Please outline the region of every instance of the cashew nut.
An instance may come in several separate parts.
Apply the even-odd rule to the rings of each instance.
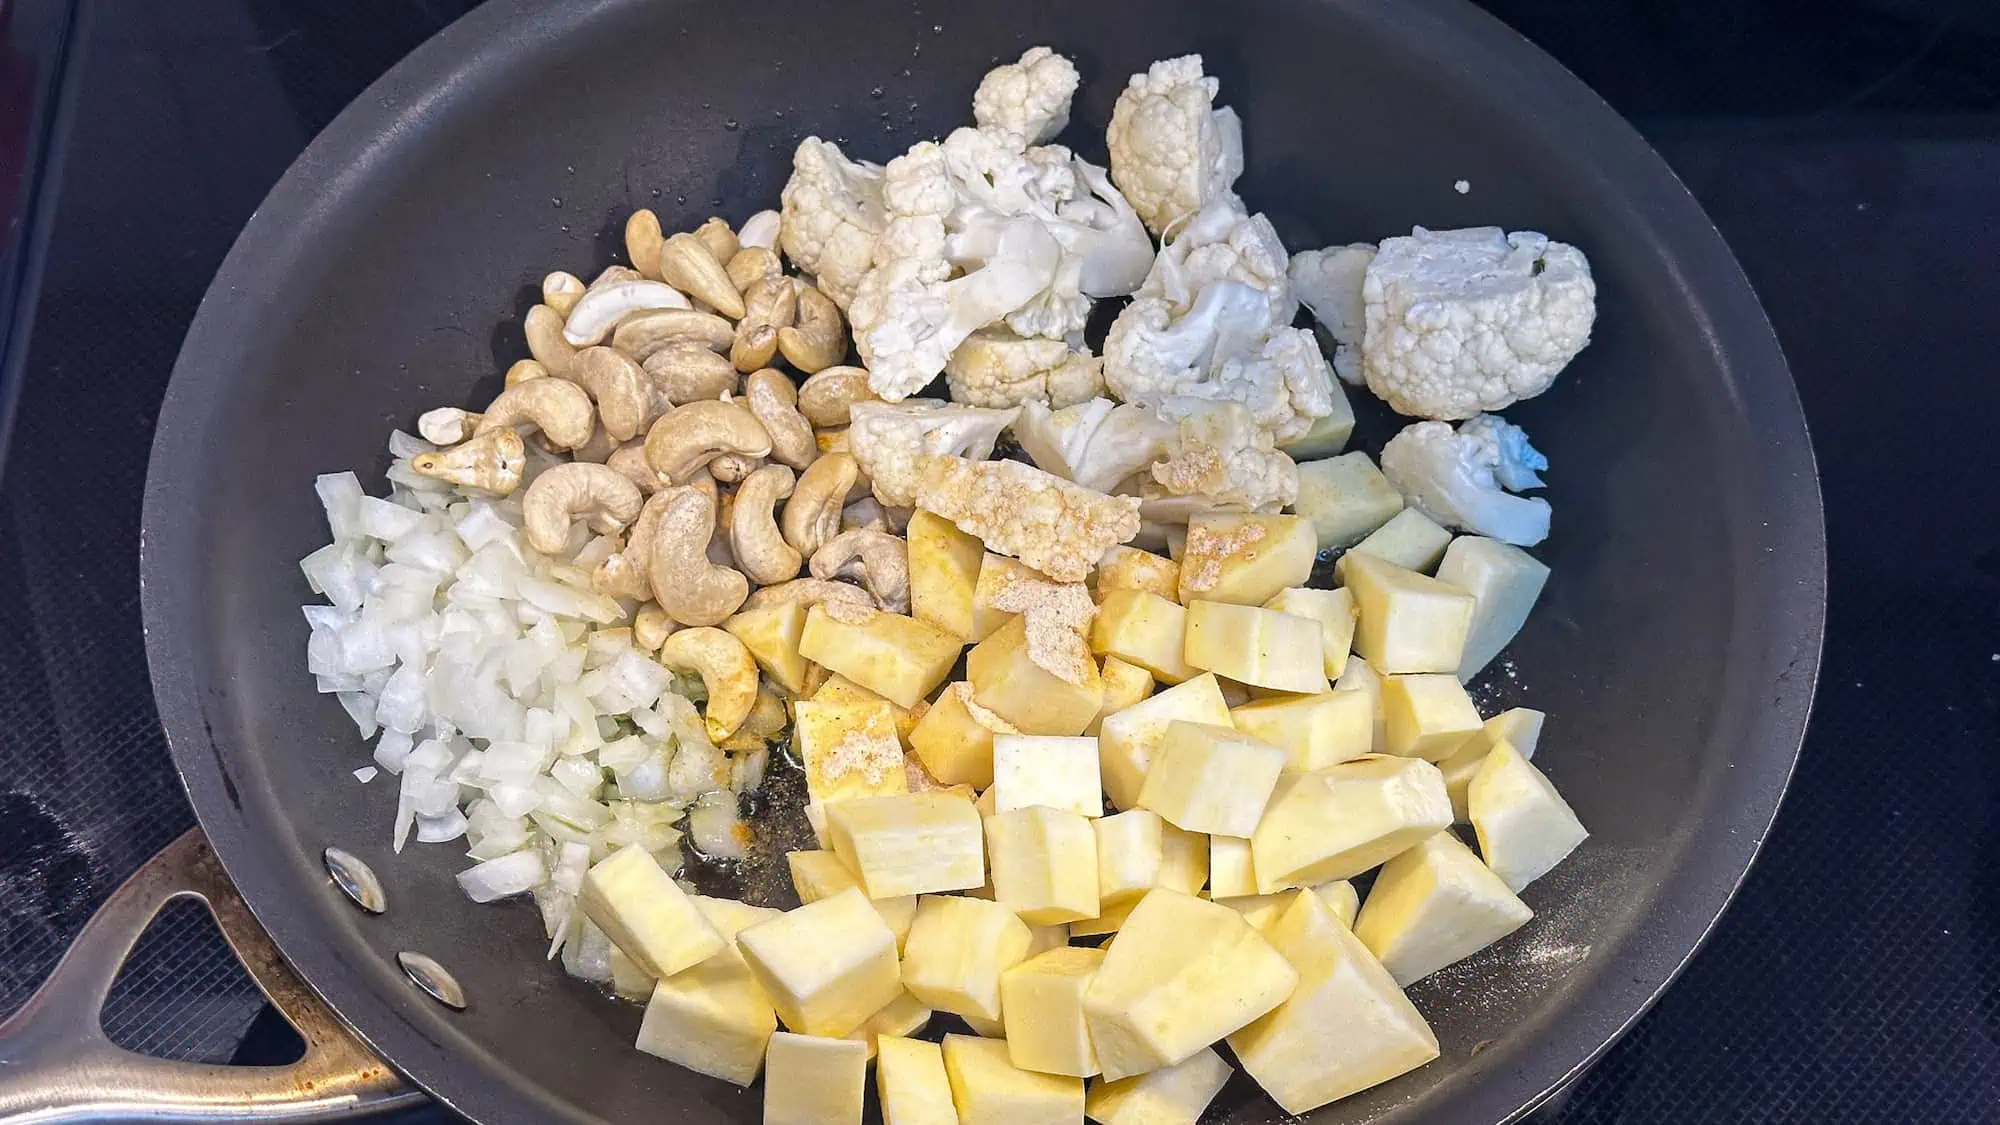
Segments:
[[[590,440],[595,426],[595,412],[588,395],[575,384],[559,378],[532,379],[506,389],[495,398],[483,415],[476,432],[482,434],[498,428],[533,424],[552,446],[561,449],[577,448]]]
[[[426,412],[419,417],[417,425],[418,434],[425,440],[439,446],[455,445],[471,436],[480,422],[481,415],[455,407],[440,407]]]
[[[476,436],[447,450],[418,454],[410,459],[411,468],[420,474],[456,485],[479,488],[500,495],[510,494],[521,484],[526,462],[525,445],[518,431],[503,427]]]
[[[706,400],[678,405],[654,423],[647,436],[645,451],[647,462],[655,472],[677,483],[686,483],[722,453],[738,453],[761,458],[771,453],[770,438],[761,423],[745,408],[732,401]]]
[[[571,346],[580,347],[601,343],[623,317],[639,311],[668,308],[692,308],[688,298],[671,286],[659,281],[636,280],[614,282],[600,287],[593,285],[578,301],[565,322],[562,336]]]
[[[576,349],[564,336],[564,316],[548,305],[540,304],[530,309],[524,318],[523,331],[526,342],[532,356],[548,374],[558,374],[567,369]]]
[[[859,467],[850,453],[833,453],[819,457],[800,474],[792,496],[785,505],[780,524],[785,541],[804,556],[811,557],[828,541],[840,533],[841,512],[848,492],[859,478]]]
[[[815,434],[816,444],[822,454],[849,451],[850,427],[842,426],[840,427],[818,429]]]
[[[678,405],[696,401],[717,399],[736,388],[738,377],[737,367],[729,360],[692,339],[669,340],[644,361],[643,368],[651,380],[655,391],[670,404]]]
[[[810,573],[820,579],[846,578],[859,581],[874,598],[878,607],[891,613],[909,613],[910,581],[907,546],[903,540],[883,531],[857,529],[843,532],[830,540],[810,557]]]
[[[765,464],[764,459],[733,453],[726,453],[717,457],[708,464],[709,474],[718,482],[731,484],[743,481]]]
[[[581,349],[561,377],[582,387],[595,402],[603,430],[618,443],[629,440],[643,431],[653,416],[653,388],[650,379],[638,363],[612,347],[598,345]]]
[[[674,671],[699,674],[707,691],[704,721],[711,740],[721,741],[735,732],[750,714],[758,695],[758,671],[753,658],[741,641],[721,628],[698,627],[681,630],[667,637],[656,654],[660,664]]]
[[[532,379],[549,377],[550,373],[543,364],[533,359],[523,359],[517,361],[509,367],[504,376],[503,381],[505,387],[510,387]]]
[[[643,439],[636,439],[620,446],[607,457],[605,464],[630,480],[645,493],[652,494],[670,483],[655,474],[645,460]]]
[[[633,640],[642,650],[655,653],[668,636],[680,628],[657,604],[648,601],[637,610],[632,627]]]
[[[780,211],[766,210],[754,214],[744,222],[738,235],[738,242],[741,247],[775,249],[780,236],[782,221]]]
[[[737,334],[730,351],[730,359],[735,369],[740,372],[749,372],[768,365],[776,358],[779,329],[768,324],[750,325],[748,321],[739,323]]]
[[[558,554],[566,550],[573,518],[587,517],[593,530],[608,535],[620,534],[640,513],[646,498],[631,481],[605,466],[580,461],[553,466],[534,478],[523,497],[523,526],[530,545],[543,554]]]
[[[624,549],[603,560],[592,573],[591,584],[597,592],[616,598],[648,599],[652,596],[648,578],[651,560],[651,545],[668,502],[664,494],[657,491],[646,500],[638,515],[632,522]]]
[[[598,424],[589,440],[569,452],[576,461],[598,464],[604,464],[611,454],[621,447],[621,443],[609,434],[603,424]]]
[[[624,242],[628,259],[644,277],[654,280],[662,280],[659,265],[660,251],[665,238],[661,224],[656,214],[649,209],[638,209],[628,219],[624,228]]]
[[[669,617],[687,626],[717,625],[740,607],[750,591],[748,581],[740,572],[714,565],[707,559],[707,545],[715,530],[717,507],[714,498],[696,487],[687,486],[664,490],[660,519],[651,541],[648,580],[654,600]]]
[[[573,274],[559,270],[547,274],[540,285],[544,304],[549,306],[560,316],[566,316],[585,291],[585,284]]]
[[[783,697],[767,683],[760,686],[757,698],[739,731],[772,738],[780,733],[789,721],[788,713]]]
[[[739,291],[746,291],[756,282],[763,279],[783,276],[783,264],[776,251],[768,247],[756,246],[744,246],[726,264],[726,274]]]
[[[614,263],[606,267],[586,288],[585,295],[611,285],[631,281],[638,281],[646,279],[639,270]]]
[[[744,315],[743,294],[731,281],[725,268],[708,249],[707,245],[693,234],[682,232],[668,237],[658,251],[658,272],[664,281],[733,320]]]
[[[808,377],[798,389],[799,409],[814,426],[844,426],[849,424],[851,407],[858,402],[877,400],[878,396],[870,389],[868,372],[860,366],[832,366],[822,368]]]
[[[791,279],[780,276],[760,279],[745,289],[743,294],[745,313],[736,326],[735,337],[730,350],[730,358],[739,371],[750,372],[766,366],[776,357],[780,331],[794,322],[797,308],[797,286]]]
[[[799,370],[809,375],[840,363],[849,348],[846,327],[838,306],[815,287],[795,284],[797,306],[796,325],[779,329],[779,347],[786,360]]]
[[[715,314],[687,309],[664,309],[633,314],[620,321],[613,332],[611,345],[642,363],[668,344],[680,340],[697,342],[718,353],[727,351],[734,339],[735,329],[730,322]]]
[[[726,220],[719,217],[711,217],[691,233],[704,244],[717,264],[726,264],[740,248],[737,236]]]
[[[797,578],[790,581],[758,589],[749,596],[741,609],[747,611],[794,603],[807,607],[829,602],[871,608],[875,606],[874,598],[861,587],[844,582],[812,578]]]
[[[812,427],[796,407],[797,391],[789,376],[776,369],[766,368],[747,376],[743,401],[763,425],[772,440],[772,458],[801,471],[816,460],[820,452]]]
[[[729,521],[729,536],[733,554],[739,569],[753,582],[762,587],[797,577],[803,560],[802,554],[786,543],[776,523],[775,510],[778,502],[792,494],[795,478],[793,470],[783,465],[767,465],[750,474],[738,488]]]

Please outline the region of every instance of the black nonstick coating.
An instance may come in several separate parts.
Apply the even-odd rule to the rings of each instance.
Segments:
[[[1067,142],[1102,160],[1102,129],[1124,77],[1157,58],[1199,50],[1244,122],[1249,168],[1239,188],[1295,249],[1432,227],[1490,224],[1544,230],[1589,252],[1601,292],[1596,340],[1550,393],[1511,412],[1551,458],[1553,581],[1499,689],[1551,714],[1539,760],[1594,833],[1587,846],[1524,896],[1540,917],[1519,936],[1414,988],[1444,1047],[1441,1062],[1314,1115],[1313,1121],[1492,1122],[1515,1116],[1588,1062],[1642,1011],[1701,940],[1747,868],[1782,796],[1809,707],[1823,620],[1823,535],[1813,462],[1786,366],[1754,296],[1709,221],[1640,138],[1559,66],[1477,10],[1454,2],[994,3],[493,0],[416,52],[336,119],[273,191],[224,264],[188,337],[159,423],[144,520],[144,607],[159,708],[202,824],[253,908],[302,975],[385,1058],[443,1101],[481,1122],[756,1122],[760,1098],[632,1051],[638,1013],[538,962],[544,943],[532,908],[472,908],[454,888],[455,848],[421,846],[390,856],[391,793],[347,776],[368,753],[332,698],[314,694],[304,663],[306,588],[294,562],[328,537],[310,486],[316,474],[356,467],[379,489],[385,434],[433,405],[482,403],[523,348],[519,326],[541,274],[559,266],[588,277],[615,258],[624,215],[650,205],[672,230],[773,205],[798,138],[817,132],[877,160],[965,121],[979,74],[1037,42],[1072,55],[1086,78]],[[330,891],[317,856],[334,844],[372,861],[388,887],[388,914],[364,917]],[[460,977],[472,1006],[452,1014],[409,988],[392,961],[399,949],[431,953]],[[1241,1078],[1218,1101],[1217,1119],[1255,1123],[1284,1117]]]

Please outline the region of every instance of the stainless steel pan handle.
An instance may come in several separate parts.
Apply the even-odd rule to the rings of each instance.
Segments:
[[[170,844],[123,884],[85,925],[50,977],[18,1013],[0,1025],[0,1124],[13,1125],[79,1122],[325,1122],[363,1118],[421,1106],[425,1100],[347,1031],[286,964],[229,881],[199,828]],[[184,897],[203,901],[247,971],[305,1042],[305,1055],[293,1064],[271,1067],[239,1067],[171,1061],[131,1052],[113,1044],[102,1031],[101,1010],[109,989],[138,938],[164,904]]]

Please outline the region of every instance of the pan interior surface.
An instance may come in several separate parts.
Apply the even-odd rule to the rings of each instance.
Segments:
[[[816,133],[877,162],[968,120],[971,90],[987,67],[1042,42],[1074,57],[1086,80],[1065,142],[1101,162],[1103,128],[1124,78],[1156,59],[1199,50],[1244,124],[1248,169],[1238,188],[1295,250],[1434,227],[1540,229],[1589,253],[1600,290],[1596,339],[1547,395],[1508,412],[1549,456],[1556,532],[1541,554],[1555,574],[1498,690],[1552,716],[1538,759],[1594,834],[1574,857],[1524,895],[1539,917],[1524,933],[1413,988],[1443,1045],[1440,1062],[1314,1115],[1313,1121],[1498,1121],[1518,1113],[1589,1060],[1641,1011],[1707,932],[1767,830],[1796,752],[1817,659],[1823,567],[1817,495],[1801,417],[1777,346],[1726,248],[1662,163],[1587,90],[1509,31],[1458,3],[1046,3],[962,5],[493,0],[410,57],[329,128],[269,198],[228,259],[191,332],[159,428],[146,514],[145,606],[161,712],[205,827],[253,907],[307,979],[387,1060],[477,1121],[758,1122],[759,1097],[632,1051],[639,1013],[546,965],[536,912],[468,905],[451,878],[467,862],[449,845],[388,853],[393,795],[347,776],[368,754],[332,697],[315,695],[305,668],[300,557],[327,540],[311,478],[353,467],[379,493],[386,435],[434,405],[483,403],[523,347],[520,324],[547,270],[590,276],[619,257],[624,216],[650,206],[670,231],[775,205],[797,140]],[[331,892],[317,857],[330,845],[361,855],[386,884],[388,913],[364,917]],[[447,1012],[406,985],[394,957],[405,949],[436,957],[465,987],[467,1011]],[[1234,1123],[1288,1119],[1239,1076],[1216,1105]]]

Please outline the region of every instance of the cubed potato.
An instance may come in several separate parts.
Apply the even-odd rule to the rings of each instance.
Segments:
[[[1274,789],[1263,819],[1251,835],[1253,862],[1261,894],[1355,876],[1382,863],[1450,824],[1450,801],[1436,767],[1418,759],[1372,755],[1333,766],[1317,774],[1286,774]]]
[[[635,1044],[638,1050],[676,1063],[691,1070],[743,1086],[753,1083],[764,1064],[766,1049],[778,1023],[772,1003],[739,954],[726,951],[654,983]]]
[[[1304,434],[1280,445],[1279,449],[1296,461],[1307,462],[1340,454],[1351,436],[1356,421],[1341,382],[1331,381],[1332,409],[1328,414],[1315,420]]]
[[[1017,732],[1013,725],[978,702],[971,683],[961,681],[948,685],[917,723],[910,737],[911,749],[932,776],[947,784],[968,784],[982,789],[992,785],[992,747],[995,734]]]
[[[850,1040],[778,1032],[770,1038],[763,1106],[765,1125],[861,1125],[868,1058],[865,1044]]]
[[[1086,1020],[1104,1077],[1114,1080],[1177,1064],[1272,1009],[1290,995],[1299,978],[1292,966],[1234,910],[1174,891],[1158,887],[1142,898],[1118,931],[1084,997]]]
[[[1026,734],[1077,736],[1095,719],[1102,702],[1103,686],[1098,668],[1085,651],[1079,665],[1060,674],[1037,663],[1030,645],[1026,618],[1017,616],[996,630],[966,655],[967,677],[979,702]]]
[[[1113,904],[1135,900],[1160,882],[1164,857],[1161,817],[1149,810],[1134,809],[1096,820],[1093,824],[1096,845],[1098,897],[1101,903]]]
[[[703,916],[698,907],[647,851],[635,845],[623,848],[587,869],[578,902],[586,917],[609,937],[612,943],[655,979],[664,978],[700,962],[726,949],[727,941]]]
[[[960,1125],[940,1045],[916,1039],[884,1035],[877,1042],[877,1088],[884,1125]]]
[[[894,795],[908,792],[903,750],[896,734],[891,705],[885,700],[832,703],[809,700],[795,704],[794,742],[804,767],[809,799],[825,804],[861,797]]]
[[[979,539],[963,531],[950,521],[928,511],[913,511],[906,532],[912,616],[968,643],[974,634],[974,594],[985,551]]]
[[[795,695],[804,691],[810,663],[799,651],[806,619],[806,607],[795,602],[739,612],[723,622],[723,628],[739,640],[771,680]]]
[[[995,814],[984,821],[995,900],[1015,910],[1025,922],[1036,925],[1056,925],[1099,915],[1095,834],[1090,820],[1071,810],[1036,805]]]
[[[1278,1008],[1227,1038],[1241,1065],[1287,1113],[1302,1114],[1420,1067],[1440,1055],[1436,1037],[1387,972],[1317,894],[1298,894],[1268,929],[1268,939],[1298,973],[1297,987]]]
[[[1342,924],[1351,929],[1357,916],[1360,904],[1358,893],[1350,881],[1343,879],[1320,884],[1310,889],[1328,905]]]
[[[1117,590],[1142,590],[1172,600],[1178,599],[1180,566],[1175,561],[1135,547],[1120,545],[1111,547],[1100,562],[1094,578],[1094,593],[1099,600]]]
[[[1364,659],[1350,661],[1342,675],[1332,686],[1338,691],[1356,691],[1367,695],[1372,716],[1371,753],[1387,753],[1386,723],[1381,704],[1382,676]]]
[[[1109,1083],[1100,1077],[1092,1081],[1087,1092],[1086,1111],[1088,1118],[1104,1125],[1196,1125],[1203,1112],[1227,1082],[1233,1069],[1213,1049],[1204,1049],[1182,1063]]]
[[[1286,587],[1303,586],[1309,578],[1318,548],[1312,522],[1299,516],[1217,512],[1198,515],[1189,520],[1186,546],[1181,563],[1179,599],[1185,606],[1195,599],[1258,606]]]
[[[1084,734],[1094,737],[1098,735],[1104,718],[1139,702],[1150,696],[1154,688],[1153,676],[1146,669],[1126,662],[1114,656],[1106,656],[1103,661],[1100,674],[1104,691],[1098,714],[1086,728]]]
[[[1073,921],[1068,927],[1070,935],[1076,937],[1096,936],[1115,933],[1120,929],[1140,900],[1135,898],[1116,904],[1101,904],[1099,917]]]
[[[1021,1070],[1012,1063],[1009,1044],[1001,1039],[946,1035],[942,1048],[960,1125],[1074,1125],[1082,1119],[1085,1096],[1083,1079]]]
[[[1438,763],[1452,801],[1455,818],[1458,823],[1469,823],[1469,807],[1468,800],[1470,783],[1493,746],[1502,741],[1508,742],[1525,758],[1533,758],[1546,716],[1543,712],[1529,708],[1512,708],[1486,720],[1479,731],[1469,738],[1448,758]]]
[[[1457,676],[1446,673],[1397,674],[1384,678],[1382,701],[1389,753],[1436,762],[1450,757],[1481,729],[1481,720],[1475,706]]]
[[[822,604],[810,608],[799,648],[803,656],[905,708],[914,708],[944,681],[961,653],[961,639],[927,622],[903,615],[854,607]]]
[[[1275,920],[1289,902],[1294,892],[1289,891],[1280,893],[1212,898],[1214,902],[1234,910],[1261,933]]]
[[[1456,674],[1467,682],[1479,674],[1514,638],[1525,623],[1549,577],[1549,568],[1518,547],[1481,536],[1460,536],[1447,547],[1435,574],[1438,578],[1469,593],[1474,599],[1472,622]]]
[[[911,733],[919,718],[917,712],[899,705],[841,675],[833,674],[815,665],[821,677],[809,698],[815,703],[840,703],[845,704],[883,702],[890,707],[898,739],[907,751]]]
[[[981,818],[972,801],[955,792],[929,792],[870,798],[858,798],[831,803],[827,810],[831,849],[856,875],[865,893],[874,900],[978,887],[985,881]]]
[[[914,1036],[928,1024],[934,1012],[906,991],[902,991],[897,998],[878,1011],[845,1037],[866,1043],[869,1057],[876,1059],[881,1039]]]
[[[1474,953],[1518,930],[1534,913],[1473,852],[1446,829],[1387,862],[1378,873],[1367,900],[1352,925],[1352,930],[1402,988]]]
[[[608,956],[614,994],[623,999],[644,1003],[652,996],[656,983],[655,979],[631,958],[613,945]]]
[[[1453,672],[1457,670],[1470,625],[1473,606],[1472,596],[1458,588],[1370,556],[1353,555],[1342,569],[1348,589],[1353,589],[1359,612],[1354,651],[1370,662],[1378,673]]]
[[[1013,1065],[1023,1070],[1082,1078],[1097,1074],[1098,1068],[1083,1013],[1082,997],[1104,957],[1103,949],[1067,946],[1045,951],[1008,969],[1002,976],[1001,985],[1004,1032]]]
[[[1351,547],[1404,509],[1405,501],[1365,452],[1357,452],[1299,464],[1300,488],[1293,512],[1313,522],[1319,550]]]
[[[1028,956],[1033,957],[1049,949],[1063,947],[1068,944],[1069,930],[1067,924],[1038,924],[1030,923],[1028,927],[1031,935]]]
[[[1559,863],[1588,837],[1587,831],[1547,777],[1513,746],[1503,741],[1493,746],[1468,787],[1468,812],[1485,862],[1516,894]]]
[[[730,945],[715,957],[740,961],[740,955],[735,947],[736,938],[744,929],[779,916],[784,912],[774,908],[758,906],[734,899],[690,893],[689,898],[701,914]]]
[[[1328,691],[1329,683],[1325,675],[1320,625],[1312,619],[1263,609],[1255,606],[1197,600],[1189,604],[1183,655],[1189,665],[1246,684],[1288,692],[1313,694]]]
[[[1209,896],[1215,899],[1257,894],[1257,889],[1250,843],[1247,838],[1224,835],[1208,835]]]
[[[999,592],[1020,578],[1047,582],[1046,577],[1014,558],[987,552],[983,557],[974,593],[973,632],[969,639],[975,642],[983,640],[1016,615],[1013,611],[995,609],[992,603]]]
[[[1091,630],[1091,651],[1107,658],[1113,657],[1144,668],[1163,683],[1180,683],[1198,674],[1183,658],[1187,616],[1182,606],[1149,590],[1123,589],[1104,594]]]
[[[1037,805],[1068,810],[1089,818],[1103,815],[1098,742],[1096,738],[1003,734],[994,738],[994,811],[1000,814]]]
[[[916,997],[936,1010],[995,1023],[1002,1019],[999,974],[1026,958],[1033,939],[1030,929],[1007,905],[979,898],[929,895],[921,898],[902,966],[903,986]]]
[[[1139,803],[1183,830],[1246,837],[1255,829],[1286,761],[1284,750],[1226,726],[1177,721],[1170,724],[1141,789]]]
[[[786,857],[795,892],[803,905],[813,903],[848,889],[862,887],[859,879],[835,853],[829,850],[789,852]],[[872,901],[897,938],[899,948],[906,939],[915,912],[916,898],[913,894]]]
[[[1324,672],[1329,680],[1337,679],[1344,671],[1352,646],[1358,615],[1352,592],[1344,588],[1328,589],[1301,587],[1291,587],[1281,591],[1266,602],[1262,608],[1314,619],[1321,627]]]
[[[1417,509],[1406,507],[1386,523],[1349,549],[1348,555],[1364,554],[1383,559],[1405,569],[1428,574],[1438,565],[1452,537],[1451,533]],[[1337,577],[1343,568],[1336,564]]]
[[[1192,895],[1200,891],[1208,881],[1208,841],[1204,834],[1186,831],[1163,821],[1161,830],[1162,860],[1158,885]]]
[[[859,889],[850,889],[745,929],[736,937],[739,951],[787,1027],[804,1034],[837,1038],[848,1034],[897,996],[901,989],[895,937],[869,899]]]
[[[1139,703],[1105,718],[1098,736],[1101,781],[1113,804],[1122,809],[1136,808],[1141,787],[1169,723],[1182,720],[1229,726],[1232,721],[1216,676],[1204,674],[1161,691]]]
[[[1297,772],[1312,772],[1371,752],[1375,710],[1371,698],[1362,691],[1342,690],[1309,695],[1289,695],[1254,701],[1230,710],[1236,729],[1278,746],[1287,753],[1287,769]]]

